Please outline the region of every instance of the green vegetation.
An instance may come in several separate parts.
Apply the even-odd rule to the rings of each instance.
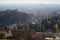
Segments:
[[[31,15],[23,12],[19,12],[16,8],[16,10],[12,10],[0,11],[0,27],[5,26],[3,25],[8,25],[19,22],[20,21],[21,22],[25,22],[27,20],[27,16],[29,19],[30,16],[28,15]]]

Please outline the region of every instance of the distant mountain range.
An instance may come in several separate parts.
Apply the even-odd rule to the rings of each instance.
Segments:
[[[29,14],[42,15],[48,15],[54,12],[56,12],[60,13],[60,5],[58,4],[0,4],[0,10],[12,9],[11,10],[17,9],[22,12],[25,12]]]

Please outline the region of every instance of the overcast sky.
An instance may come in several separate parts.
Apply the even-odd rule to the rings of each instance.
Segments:
[[[60,0],[0,0],[0,4],[60,4]]]

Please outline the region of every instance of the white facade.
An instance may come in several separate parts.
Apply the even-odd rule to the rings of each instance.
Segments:
[[[53,40],[60,40],[60,37],[56,36],[57,37]]]

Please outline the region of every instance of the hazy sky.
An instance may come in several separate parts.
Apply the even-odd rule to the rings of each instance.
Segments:
[[[60,4],[60,0],[0,0],[0,4]]]

